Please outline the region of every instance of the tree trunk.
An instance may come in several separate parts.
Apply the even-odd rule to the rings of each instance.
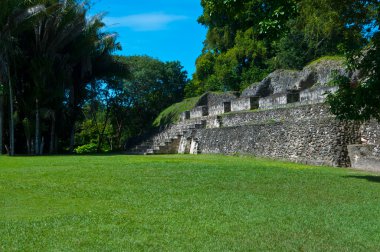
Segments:
[[[33,154],[31,152],[32,145],[31,147],[31,141],[29,137],[27,137],[26,142],[27,154],[29,155]]]
[[[40,143],[39,153],[37,154],[42,155],[43,155],[44,145],[44,137],[42,137]]]
[[[0,94],[0,155],[2,155],[3,151],[3,119],[4,115],[3,108],[4,110],[3,103],[3,94]],[[1,90],[0,90],[1,93],[3,91]]]
[[[105,120],[102,130],[99,135],[98,140],[97,152],[100,153],[101,149],[102,141],[103,143],[104,134],[106,127],[108,123],[109,114],[110,110],[107,104],[106,117],[105,115]]]
[[[71,129],[70,136],[70,152],[73,152],[74,151],[75,141],[75,122],[74,122]]]
[[[74,86],[71,86],[70,91],[70,96],[71,114],[71,118],[70,116],[71,124],[70,141],[70,145],[69,149],[71,153],[72,152],[74,151],[75,141],[75,131],[76,113],[76,108],[75,95]]]
[[[12,84],[11,82],[9,70],[8,71],[8,76],[9,94],[10,112],[10,124],[9,128],[10,134],[9,133],[10,141],[9,155],[12,156],[15,154],[15,147],[14,128],[14,114],[13,97]]]
[[[52,154],[56,152],[55,147],[55,131],[56,123],[55,112],[52,112],[51,117],[51,125],[50,140],[49,153]]]
[[[36,111],[35,118],[36,122],[35,129],[35,154],[38,155],[40,154],[40,124],[39,107],[39,102],[37,98],[36,99]]]

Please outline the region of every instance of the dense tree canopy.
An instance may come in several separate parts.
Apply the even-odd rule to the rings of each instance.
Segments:
[[[379,30],[380,22],[380,1],[367,1],[367,11],[364,16],[353,16],[350,20],[352,26],[362,27],[369,42],[365,49],[346,48],[346,54],[348,58],[348,65],[352,71],[358,71],[358,79],[356,83],[352,83],[349,79],[341,76],[337,76],[336,81],[340,88],[338,92],[329,96],[328,100],[331,105],[331,110],[339,119],[368,120],[373,118],[380,121],[380,34]]]
[[[268,73],[279,68],[297,69],[301,68],[308,62],[325,55],[332,55],[343,54],[346,49],[355,50],[362,47],[368,42],[363,35],[363,29],[368,19],[369,5],[378,3],[378,1],[330,0],[288,0],[274,1],[252,0],[201,0],[204,11],[198,22],[209,28],[202,53],[197,59],[196,64],[197,69],[192,81],[185,92],[187,96],[197,95],[210,90],[241,90],[253,83],[260,80]]]
[[[183,98],[184,86],[187,82],[187,75],[178,61],[164,63],[148,57],[118,57],[113,54],[121,48],[114,34],[105,32],[102,15],[89,16],[90,5],[73,0],[27,0],[23,1],[1,0],[0,8],[0,154],[4,145],[9,154],[19,153],[40,154],[47,151],[54,153],[58,151],[72,151],[79,145],[92,144],[92,150],[100,151],[121,149],[127,137],[142,133],[164,107]]]
[[[104,150],[121,150],[128,139],[132,137],[137,137],[145,133],[150,130],[153,121],[163,109],[174,103],[182,100],[184,96],[184,88],[188,81],[187,74],[179,62],[163,62],[147,56],[116,56],[117,60],[128,67],[130,74],[127,78],[121,81],[117,81],[112,85],[98,85],[95,94],[91,103],[87,103],[83,110],[84,120],[80,123],[78,132],[76,138],[77,145],[82,146],[83,145],[99,151]],[[83,149],[79,146],[79,150]]]

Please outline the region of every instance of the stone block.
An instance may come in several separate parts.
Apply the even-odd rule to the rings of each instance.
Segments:
[[[235,99],[231,101],[231,111],[242,111],[256,109],[258,108],[259,98],[257,97],[243,97],[241,98]]]
[[[380,170],[380,159],[379,146],[367,144],[361,144],[359,145],[349,145],[348,148],[348,152],[350,159],[352,168],[368,171],[374,171],[379,172]]]
[[[190,111],[190,118],[199,118],[204,116],[208,116],[208,106],[200,106],[196,107]]]
[[[190,111],[186,111],[182,113],[181,114],[181,121],[187,120],[190,119]]]
[[[268,109],[275,108],[283,106],[287,104],[287,94],[285,93],[281,94],[278,94],[266,97],[260,98],[259,101],[259,108],[262,109]]]
[[[311,104],[322,103],[324,102],[326,98],[328,93],[333,93],[337,91],[338,89],[338,87],[320,87],[316,89],[310,89],[304,90],[300,92],[300,102],[304,104]]]
[[[224,113],[224,108],[222,103],[217,105],[211,106],[209,106],[208,113],[209,116],[214,116],[219,115]]]

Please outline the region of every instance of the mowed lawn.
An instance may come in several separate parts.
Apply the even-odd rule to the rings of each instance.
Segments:
[[[169,156],[117,156],[65,156],[43,157],[0,157],[0,251],[300,251],[380,251],[380,179],[379,175],[345,169],[309,166],[243,157],[173,155]]]

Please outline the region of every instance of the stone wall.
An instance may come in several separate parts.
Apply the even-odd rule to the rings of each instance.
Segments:
[[[273,109],[295,107],[303,105],[324,103],[328,92],[335,92],[338,87],[316,87],[318,88],[301,91],[293,90],[289,90],[285,93],[277,94],[265,97],[259,97],[255,96],[249,97],[234,98],[230,100],[224,100],[228,96],[224,96],[220,99],[214,99],[212,105],[204,105],[195,107],[189,112],[182,113],[181,117],[182,121],[187,119],[190,113],[190,118],[198,118],[208,116],[222,115],[231,111],[232,112],[247,111],[255,109]],[[227,111],[226,108],[230,108]],[[205,99],[202,103],[206,101]]]
[[[320,87],[315,89],[309,90],[311,89],[304,90],[300,92],[300,102],[304,104],[315,104],[324,102],[328,93],[333,93],[337,91],[338,89],[338,87]]]
[[[328,86],[335,72],[336,73],[343,75],[352,79],[353,77],[353,73],[347,70],[342,60],[327,59],[319,61],[307,66],[300,71],[284,70],[276,70],[270,74],[260,82],[253,84],[243,91],[242,96],[257,96],[264,97],[272,95],[285,93],[289,90],[296,90],[300,91],[314,87],[319,87]]]
[[[336,120],[324,103],[328,92],[337,92],[337,88],[328,85],[334,71],[353,79],[352,73],[347,71],[339,61],[324,61],[309,65],[301,71],[277,70],[259,83],[254,84],[245,90],[239,98],[236,93],[227,93],[221,94],[207,93],[201,97],[194,109],[182,113],[180,122],[164,129],[149,140],[152,144],[153,153],[220,153],[225,154],[240,153],[258,156],[318,165],[343,166],[350,166],[351,157],[353,167],[362,169],[363,166],[380,167],[380,123],[371,121],[363,124],[355,122],[344,122]],[[350,145],[350,157],[347,153]],[[140,149],[147,147],[143,144]]]
[[[206,153],[213,154],[220,153],[224,154],[243,153],[257,156],[318,165],[343,166],[350,166],[347,149],[347,145],[358,143],[360,137],[358,133],[359,124],[353,123],[346,123],[335,120],[331,118],[319,118],[295,121],[275,122],[209,129],[201,129],[196,132],[195,137],[198,142],[198,148],[201,153]]]
[[[333,117],[328,111],[328,107],[322,103],[317,105],[311,106],[309,105],[275,109],[253,111],[247,112],[231,113],[221,116],[219,120],[221,126],[225,127],[238,126],[248,124],[262,124],[267,123],[278,122],[282,122],[286,120],[298,121],[305,120],[329,117]]]
[[[208,113],[208,106],[200,106],[193,108],[190,112],[190,117],[191,119],[195,118],[204,117],[202,116],[206,116],[210,115]]]
[[[171,138],[171,143],[156,153],[207,153],[214,154],[218,153],[227,154],[239,153],[310,164],[320,165],[341,166],[346,167],[351,165],[350,157],[354,168],[375,171],[380,161],[380,124],[374,121],[362,124],[354,122],[340,122],[330,113],[327,105],[321,104],[298,105],[275,109],[234,112],[211,116],[204,116],[197,118],[184,120],[163,130],[152,139],[156,147]],[[171,146],[179,146],[177,152]],[[348,146],[352,146],[349,155]],[[223,106],[216,109],[221,111]],[[367,145],[357,145],[363,143]]]
[[[202,95],[202,96],[196,105],[197,106],[209,106],[209,107],[221,104],[226,101],[229,101],[234,99],[238,97],[238,94],[235,92],[217,93],[209,92]]]
[[[223,103],[220,103],[220,104],[212,106],[209,107],[208,112],[209,112],[209,116],[213,116],[223,114],[224,112],[224,107]]]
[[[235,99],[231,101],[231,111],[243,111],[247,110],[258,109],[259,107],[259,97],[243,97],[241,98]]]
[[[352,167],[358,169],[368,171],[374,171],[379,172],[380,170],[380,153],[379,146],[368,144],[364,144],[366,145],[360,144],[362,145],[349,145],[348,148],[349,156],[351,161]]]
[[[360,129],[360,133],[362,138],[362,142],[368,144],[376,145],[380,145],[380,125],[378,122],[374,121],[370,121],[370,122],[363,123],[363,124]]]
[[[287,104],[287,94],[285,93],[281,94],[278,94],[262,98],[259,101],[259,108],[262,109],[276,108],[279,105],[283,105]]]

